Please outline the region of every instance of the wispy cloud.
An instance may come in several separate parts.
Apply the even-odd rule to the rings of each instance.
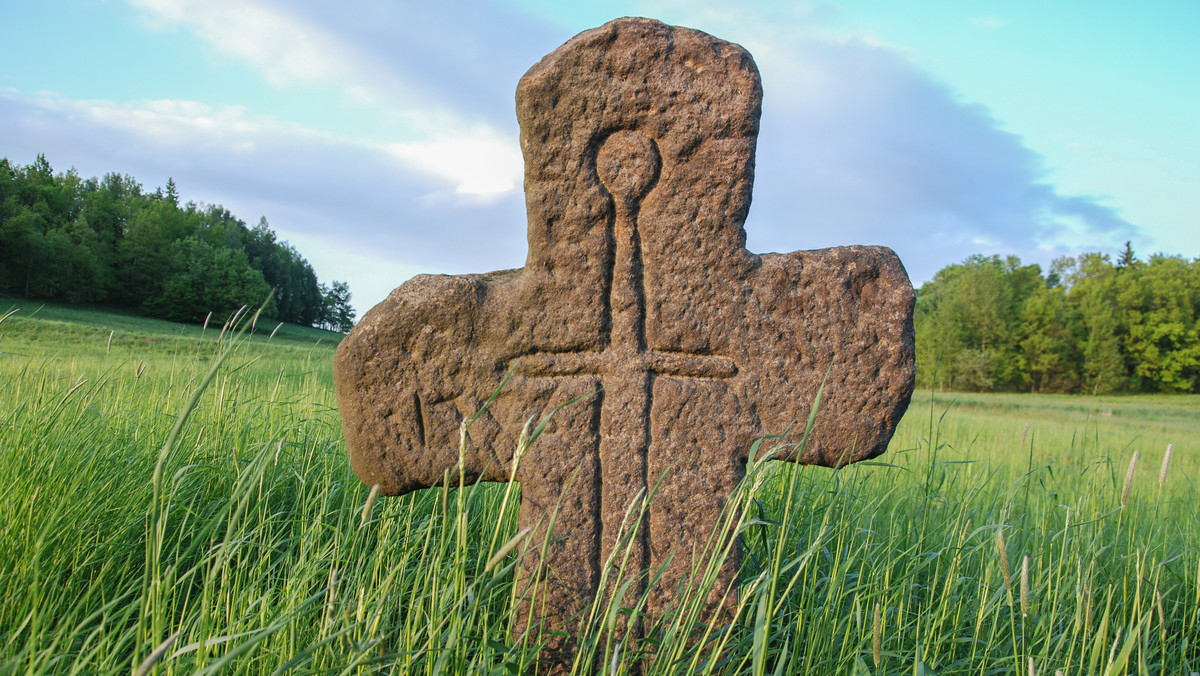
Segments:
[[[988,16],[973,17],[970,22],[977,27],[987,29],[996,29],[1004,27],[1010,24],[1011,20],[988,15]]]
[[[453,37],[451,24],[432,36],[427,32],[431,11],[410,7],[393,7],[386,3],[356,7],[356,11],[330,11],[322,4],[300,2],[277,6],[261,0],[129,0],[146,13],[152,26],[189,29],[216,51],[242,61],[259,72],[273,86],[333,85],[363,104],[376,107],[394,123],[392,138],[378,140],[394,157],[416,169],[453,183],[455,193],[489,199],[514,191],[520,185],[521,165],[515,130],[506,130],[459,100],[460,90],[472,90],[471,70],[448,75],[445,82],[429,78],[430,65],[453,60],[450,54],[474,53]],[[381,25],[393,32],[385,37],[377,32]],[[476,53],[473,57],[487,63],[488,54]],[[427,51],[414,54],[413,43]],[[456,16],[449,10],[442,10],[442,17]]]
[[[138,135],[164,145],[177,147],[218,146],[230,151],[252,148],[257,140],[265,134],[278,133],[282,128],[295,135],[319,135],[296,125],[284,124],[268,116],[251,115],[244,106],[214,106],[200,102],[168,99],[131,102],[116,102],[97,100],[71,100],[41,96],[28,102],[45,110],[71,117],[89,119],[98,124]]]
[[[220,53],[244,60],[261,71],[269,82],[278,87],[299,83],[340,83],[368,98],[372,89],[368,82],[374,69],[341,39],[287,12],[263,3],[244,0],[130,0],[131,4],[145,11],[152,25],[163,27],[182,27],[192,31]]]

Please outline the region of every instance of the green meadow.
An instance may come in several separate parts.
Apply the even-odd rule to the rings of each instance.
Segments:
[[[332,356],[339,334],[241,319],[234,325],[187,326],[116,313],[0,299],[0,542],[0,674],[370,673],[457,674],[531,674],[541,636],[510,636],[517,556],[536,555],[539,546],[517,533],[518,485],[460,485],[379,499],[348,469],[332,385]],[[715,565],[728,553],[717,547],[671,612],[646,628],[648,640],[636,646],[608,628],[633,609],[597,605],[579,620],[577,674],[1187,674],[1200,672],[1200,395],[1114,396],[925,393],[918,392],[886,456],[838,471],[754,461],[724,523],[744,544],[735,622],[707,627],[697,618]],[[772,448],[767,438],[754,450],[760,458]]]

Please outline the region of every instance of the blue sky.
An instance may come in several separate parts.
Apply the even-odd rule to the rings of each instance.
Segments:
[[[1200,3],[1188,0],[1139,3],[1099,1],[740,3],[695,1],[566,3],[547,0],[443,3],[222,0],[2,0],[4,21],[0,23],[0,155],[25,164],[43,151],[57,170],[131,174],[152,190],[173,176],[184,199],[222,204],[251,225],[262,216],[313,263],[321,280],[348,280],[360,314],[413,274],[479,272],[522,265],[525,256],[524,211],[513,93],[523,71],[572,35],[622,15],[650,16],[746,45],[762,70],[765,91],[754,200],[746,227],[752,251],[783,251],[860,243],[889,245],[899,253],[916,285],[972,253],[1014,254],[1046,266],[1055,256],[1093,250],[1116,252],[1127,238],[1141,255],[1156,251],[1200,257],[1200,40]]]

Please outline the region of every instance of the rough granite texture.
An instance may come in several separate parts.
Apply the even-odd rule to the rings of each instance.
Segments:
[[[534,65],[518,84],[516,99],[524,158],[529,251],[525,268],[479,275],[414,277],[366,315],[336,351],[336,386],[352,467],[363,481],[393,495],[440,484],[459,458],[460,422],[475,415],[510,370],[514,375],[468,432],[464,460],[469,479],[507,482],[523,424],[582,394],[600,393],[560,409],[514,471],[522,489],[520,525],[535,527],[541,543],[548,515],[557,509],[554,535],[541,574],[537,610],[522,606],[516,633],[543,628],[573,632],[577,613],[600,593],[599,579],[630,503],[662,480],[632,549],[630,573],[661,565],[678,550],[647,604],[651,615],[662,608],[710,535],[757,438],[792,428],[798,436],[823,378],[826,382],[813,433],[803,454],[787,460],[833,467],[882,454],[910,399],[914,384],[913,289],[899,258],[888,248],[861,246],[756,255],[746,250],[743,225],[750,205],[762,91],[756,66],[747,50],[701,32],[628,17],[580,34]],[[712,620],[725,621],[728,607],[715,602],[734,579],[735,561],[729,561],[713,596]],[[572,640],[555,638],[546,656],[552,665],[571,658]],[[539,557],[531,553],[522,561],[521,581],[532,582]]]

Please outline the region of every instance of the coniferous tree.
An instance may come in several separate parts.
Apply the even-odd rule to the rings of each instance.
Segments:
[[[347,283],[334,280],[331,285],[325,297],[325,326],[331,330],[344,333],[348,332],[353,328],[354,312],[350,304],[351,294]]]
[[[146,193],[133,177],[110,173],[101,178],[81,179],[74,170],[56,174],[42,154],[31,165],[21,166],[0,158],[0,293],[71,302],[104,302],[135,307],[150,315],[187,321],[202,320],[209,312],[230,313],[242,305],[258,306],[275,289],[264,316],[311,326],[327,316],[326,298],[310,265],[289,243],[278,241],[264,217],[253,230],[221,205],[181,204],[178,189],[172,177],[163,188]],[[330,326],[348,326],[345,313],[333,312]],[[349,298],[349,289],[339,282],[338,297]]]

